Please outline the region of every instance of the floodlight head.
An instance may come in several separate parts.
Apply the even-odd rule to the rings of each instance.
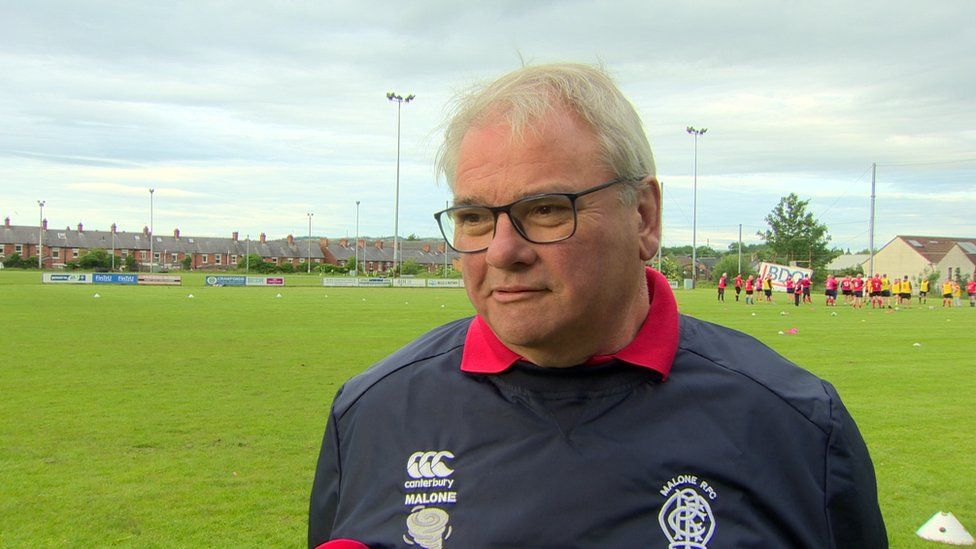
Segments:
[[[405,99],[406,103],[411,101],[417,97],[413,94],[409,94]]]
[[[686,132],[690,134],[694,133],[694,128],[690,126],[689,125],[686,129]]]
[[[707,128],[703,128],[698,132],[701,134],[705,134],[707,130]]]
[[[395,96],[393,92],[387,92],[386,97],[388,98],[386,99],[392,100],[394,97]]]

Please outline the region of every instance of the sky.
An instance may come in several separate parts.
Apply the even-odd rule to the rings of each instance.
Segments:
[[[432,168],[446,111],[454,94],[528,63],[579,62],[604,65],[639,112],[655,155],[659,179],[664,183],[664,245],[678,245],[696,242],[723,249],[736,242],[741,223],[744,243],[756,243],[766,216],[786,193],[796,192],[830,231],[833,246],[854,251],[868,247],[872,164],[877,162],[875,247],[900,234],[976,237],[976,4],[970,0],[822,2],[776,1],[501,1],[472,3],[441,0],[406,2],[21,1],[0,0],[0,214],[16,225],[37,225],[40,199],[50,226],[140,231],[151,222],[156,233],[208,236],[307,235],[310,212],[313,236],[350,237],[359,235],[393,235],[397,174],[397,105],[385,99],[388,91],[417,96],[400,110],[399,235],[438,236],[432,212],[444,208],[451,194]],[[708,128],[697,142],[697,207],[694,199],[696,144],[687,127]]]

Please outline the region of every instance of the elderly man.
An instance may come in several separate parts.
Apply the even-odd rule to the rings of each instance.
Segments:
[[[795,366],[749,336],[680,315],[666,278],[644,265],[659,248],[660,198],[651,151],[634,108],[601,70],[578,65],[524,67],[460,99],[446,130],[438,165],[453,190],[454,206],[435,215],[447,241],[460,255],[465,286],[477,315],[433,330],[346,383],[334,399],[311,493],[309,547],[657,547],[690,548],[751,547],[886,547],[871,461],[861,436],[832,386]]]

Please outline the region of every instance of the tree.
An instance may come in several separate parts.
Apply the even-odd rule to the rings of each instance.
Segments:
[[[712,280],[717,282],[721,276],[723,272],[727,274],[729,280],[733,279],[738,273],[744,277],[755,273],[750,266],[749,255],[743,254],[742,260],[742,271],[738,271],[738,265],[739,259],[737,254],[730,253],[722,257],[713,268],[712,273]]]
[[[424,272],[424,268],[415,260],[410,259],[405,261],[399,265],[399,270],[400,274],[405,275],[415,275]]]
[[[662,260],[660,268],[660,272],[667,278],[671,280],[678,280],[682,278],[681,270],[679,266],[672,256],[668,255],[669,256],[662,256]]]
[[[124,260],[125,270],[128,272],[134,272],[138,270],[138,266],[134,255],[130,253],[131,254],[127,254]]]
[[[102,270],[106,271],[110,269],[112,260],[110,255],[103,249],[95,248],[78,258],[78,266],[83,269]]]
[[[765,219],[770,228],[756,233],[766,242],[776,258],[785,263],[796,261],[808,262],[814,270],[822,269],[832,258],[832,252],[826,247],[830,239],[826,225],[819,223],[807,209],[810,200],[801,200],[794,192],[782,198]]]
[[[192,258],[190,255],[186,255],[188,256],[185,256],[181,263],[182,269],[185,270],[190,270],[192,266]]]

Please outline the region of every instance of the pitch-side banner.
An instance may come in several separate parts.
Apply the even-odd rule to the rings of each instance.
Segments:
[[[138,275],[134,274],[95,273],[92,276],[94,284],[106,284],[129,285],[134,285],[138,284]]]
[[[181,285],[181,276],[177,275],[140,274],[138,276],[138,285]]]
[[[285,284],[283,277],[246,277],[246,286],[284,286]]]
[[[427,287],[439,288],[459,288],[464,287],[462,279],[427,279]]]
[[[795,281],[802,279],[804,275],[812,277],[813,271],[810,269],[764,262],[759,265],[759,276],[765,278],[768,274],[772,279],[772,287],[774,291],[785,292],[786,282],[791,278]]]
[[[42,283],[74,284],[88,284],[92,283],[92,274],[64,274],[42,273]]]

